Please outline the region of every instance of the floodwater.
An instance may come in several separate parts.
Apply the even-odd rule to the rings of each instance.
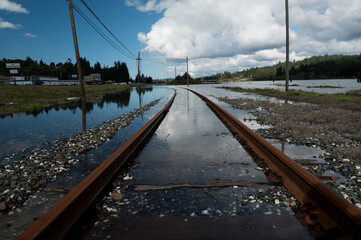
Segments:
[[[166,117],[148,144],[136,159],[128,174],[132,179],[123,183],[122,188],[131,190],[124,192],[124,199],[129,200],[121,205],[116,204],[108,206],[118,210],[127,218],[143,216],[150,217],[152,221],[160,216],[165,217],[171,222],[174,216],[177,223],[184,222],[184,217],[196,216],[213,217],[226,217],[227,221],[216,223],[233,222],[228,217],[242,217],[254,215],[263,216],[264,224],[270,226],[267,233],[274,233],[274,227],[281,229],[290,228],[286,223],[290,222],[300,238],[310,238],[295,218],[291,209],[278,206],[274,204],[248,204],[254,199],[268,191],[272,186],[268,185],[267,180],[252,159],[218,119],[198,97],[182,88],[173,86],[177,91],[177,97]],[[94,103],[87,104],[87,129],[93,127],[103,122],[134,110],[156,99],[162,98],[158,104],[134,120],[128,127],[121,129],[110,141],[106,142],[98,148],[77,156],[82,162],[46,187],[50,192],[40,192],[30,199],[25,207],[11,216],[2,216],[1,222],[12,222],[12,227],[5,229],[10,235],[32,222],[33,217],[39,217],[137,131],[166,104],[174,93],[172,87],[149,87],[141,91],[134,89],[114,95],[109,95]],[[0,156],[5,157],[16,152],[37,147],[43,147],[55,140],[68,137],[82,131],[82,113],[79,107],[61,109],[53,109],[33,115],[17,116],[10,116],[0,119]],[[245,82],[217,85],[206,85],[190,86],[190,88],[208,97],[244,123],[253,130],[271,127],[259,125],[255,120],[255,116],[244,110],[235,109],[223,102],[218,101],[217,97],[264,99],[274,101],[274,99],[247,93],[239,93],[217,88],[222,85],[227,86],[283,88],[271,82]],[[324,161],[318,156],[325,154],[322,150],[291,145],[270,139],[270,142],[294,159],[310,159],[320,162]],[[360,89],[361,84],[354,86],[351,80],[321,80],[323,82],[299,81],[298,85],[309,91],[309,86],[340,84],[345,88],[316,89],[311,90],[333,92]],[[219,188],[198,187],[194,188],[171,187],[185,184],[202,186],[217,183],[233,182],[234,186]],[[134,190],[138,185],[157,186],[170,186],[170,190],[140,191]],[[279,225],[269,224],[276,218],[280,218]],[[209,220],[199,219],[200,222],[205,221],[201,227],[210,224]],[[63,192],[51,192],[54,188]],[[256,222],[248,226],[256,228]],[[265,215],[270,217],[267,221]]]
[[[79,102],[77,105],[63,108],[54,108],[31,114],[21,113],[17,113],[4,117],[0,118],[0,158],[5,158],[12,154],[27,149],[38,148],[55,140],[68,137],[82,131],[82,113]],[[162,96],[173,93],[171,89],[167,87],[155,87],[149,86],[138,93],[136,88],[116,94],[107,95],[91,103],[87,103],[86,116],[88,129],[93,127],[103,122],[129,112],[139,107],[140,103],[139,98],[139,93],[141,96],[141,104],[144,105]],[[255,81],[253,82],[243,82],[192,86],[190,87],[209,97],[241,97],[261,99],[262,97],[252,94],[242,94],[215,88],[221,86],[251,88],[269,88],[283,90],[284,81]],[[295,80],[291,82],[290,89],[308,91],[312,91],[320,93],[336,93],[347,92],[353,90],[361,90],[361,84],[355,79],[336,79],[334,80]],[[313,88],[317,86],[333,86],[338,88]],[[254,121],[246,122],[249,126],[253,125],[257,125]],[[264,97],[265,100],[274,101],[274,99]],[[223,107],[227,105],[217,102]]]
[[[214,235],[204,230],[213,228],[214,224],[223,226],[221,238],[232,239],[242,232],[246,238],[253,239],[261,236],[271,240],[275,237],[299,239],[312,239],[307,230],[297,221],[291,208],[281,207],[273,202],[269,203],[254,200],[272,188],[263,172],[224,125],[198,96],[182,88],[176,87],[177,95],[173,104],[167,115],[151,139],[133,163],[120,187],[124,199],[119,202],[109,201],[109,197],[102,201],[99,208],[112,209],[112,214],[102,211],[97,214],[97,226],[92,228],[85,238],[101,238],[109,236],[114,239],[120,236],[131,239],[147,236],[151,239],[166,239],[176,236],[181,240],[190,237],[195,238],[214,239]],[[241,111],[235,112],[238,118],[249,117],[248,113]],[[248,216],[257,216],[257,221],[249,219]],[[258,232],[261,228],[258,222],[263,222],[262,230]],[[226,223],[235,225],[231,228]],[[213,185],[221,183],[221,187]]]
[[[357,83],[357,79],[324,79],[320,80],[293,80],[289,82],[289,89],[299,90],[313,92],[329,94],[332,93],[345,93],[354,90],[361,90],[361,83]],[[244,82],[226,83],[220,85],[230,87],[255,88],[259,88],[262,89],[267,88],[281,90],[285,90],[285,81],[278,80],[276,81],[248,81]],[[328,86],[328,88],[317,88],[320,86]]]
[[[11,116],[7,116],[0,119],[0,159],[5,158],[14,153],[27,149],[40,148],[57,139],[67,138],[77,133],[82,131],[82,117],[81,104],[77,103],[69,107],[59,108],[54,108],[44,111],[32,114],[14,114]],[[164,87],[156,87],[150,86],[139,90],[133,88],[127,91],[123,91],[115,94],[108,94],[92,102],[86,103],[86,111],[87,129],[94,127],[106,121],[138,109],[141,105],[143,106],[156,99],[173,93],[172,89]]]

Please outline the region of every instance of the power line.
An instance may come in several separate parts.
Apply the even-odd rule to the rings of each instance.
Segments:
[[[313,27],[313,26],[310,21],[301,2],[302,1],[298,0],[299,3],[301,7],[306,18],[308,23],[311,28],[312,31],[315,36],[317,41],[320,42],[321,42],[318,37]],[[330,51],[327,46],[326,43],[324,43],[326,50],[327,51],[325,55],[331,52]]]
[[[88,0],[92,6],[102,18],[107,23],[118,36],[119,37],[124,41],[127,46],[133,53],[136,52],[132,47],[131,44],[128,43],[125,38],[124,39],[120,33],[119,35],[119,33],[116,29],[104,16],[91,0]]]
[[[136,58],[136,55],[134,54],[121,42],[109,29],[100,19],[94,12],[85,2],[84,0],[80,0],[83,4],[92,14],[102,25],[114,38],[115,39],[116,39],[127,52]]]
[[[131,59],[135,59],[134,58],[119,47],[118,47],[116,43],[115,43],[101,30],[87,17],[75,3],[72,3],[73,8],[79,13],[79,14],[92,28],[102,37],[111,45],[117,50],[125,56]]]
[[[135,59],[134,58],[125,52],[120,48],[102,31],[82,12],[79,7],[75,6],[77,5],[73,3],[73,7],[86,22],[101,36],[110,44],[117,50],[121,53],[127,57],[131,59]]]

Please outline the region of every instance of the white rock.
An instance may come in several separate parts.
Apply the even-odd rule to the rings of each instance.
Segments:
[[[208,215],[209,213],[209,209],[205,209],[207,210],[203,210],[202,213],[204,215]]]
[[[129,180],[134,179],[128,175],[127,175],[122,179],[125,180]]]

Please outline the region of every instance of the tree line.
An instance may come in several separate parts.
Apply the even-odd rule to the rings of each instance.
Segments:
[[[315,56],[299,61],[294,61],[289,63],[290,70],[289,68],[290,79],[297,80],[320,79],[330,79],[357,78],[359,72],[361,72],[361,54],[359,55],[333,55]],[[250,68],[246,70],[232,73],[228,72],[220,73],[207,77],[219,81],[247,79],[256,80],[285,80],[285,62],[280,62],[272,66]]]
[[[3,58],[0,62],[0,75],[9,75],[9,69],[6,69],[6,63],[21,63],[21,69],[19,69],[19,75],[27,76],[34,75],[48,76],[57,77],[61,80],[68,80],[73,78],[71,77],[77,74],[77,70],[76,63],[72,63],[72,60],[69,58],[63,63],[60,62],[56,64],[53,61],[49,64],[44,63],[43,60],[37,61],[27,57],[25,60],[17,59],[12,60]],[[82,70],[84,76],[89,75],[93,73],[100,73],[102,81],[111,80],[118,83],[123,82],[132,82],[133,80],[129,74],[128,68],[125,62],[115,61],[113,67],[103,66],[97,61],[93,66],[85,57],[80,59]],[[143,76],[142,74],[141,78],[142,82],[152,83],[152,78]]]

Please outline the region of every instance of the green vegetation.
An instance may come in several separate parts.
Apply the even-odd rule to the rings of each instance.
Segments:
[[[175,85],[186,85],[187,83],[187,73],[185,72],[182,76],[178,75],[174,81],[174,79],[168,82],[168,84]],[[200,79],[198,78],[192,78],[188,73],[188,80],[189,84],[200,84],[202,83]]]
[[[326,85],[322,85],[320,86],[307,86],[307,88],[341,88],[343,87],[332,86]]]
[[[76,74],[77,72],[77,68],[75,63],[73,64],[70,58],[64,63],[56,63],[52,62],[48,65],[41,60],[39,63],[27,56],[26,60],[16,59],[11,60],[3,58],[0,62],[0,75],[8,75],[9,71],[6,67],[6,63],[21,63],[21,68],[19,74],[26,76],[36,75],[57,77],[61,80],[71,79],[71,75]],[[103,81],[111,80],[115,82],[129,82],[133,80],[130,77],[127,65],[118,61],[114,62],[114,67],[103,66],[103,68],[99,62],[96,62],[92,67],[89,61],[85,58],[80,58],[81,65],[84,76],[94,73],[100,73]],[[141,75],[141,82],[152,83],[152,78]],[[138,79],[138,76],[135,77]]]
[[[346,56],[344,55],[333,55],[317,56],[305,59],[301,61],[297,61],[290,62],[290,79],[296,80],[319,79],[331,79],[356,78],[361,70],[361,54],[359,55]],[[280,62],[274,66],[258,67],[232,73],[228,72],[220,73],[207,77],[221,82],[224,81],[237,81],[250,79],[251,80],[278,80],[285,79],[285,62]]]
[[[15,112],[32,112],[58,105],[71,103],[74,100],[67,100],[67,98],[74,97],[80,97],[80,86],[0,86],[0,117]],[[85,86],[86,95],[88,100],[93,99],[95,95],[99,95],[109,93],[125,90],[130,88],[129,86],[119,85],[102,85],[98,86]]]

